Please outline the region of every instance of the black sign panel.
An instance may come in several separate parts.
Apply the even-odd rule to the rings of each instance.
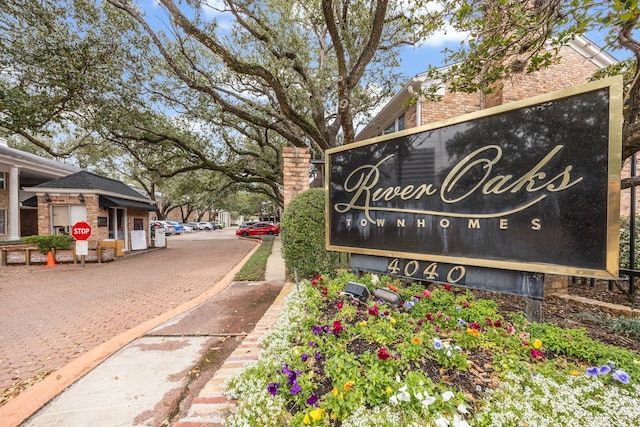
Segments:
[[[487,290],[528,297],[539,300],[543,300],[544,282],[543,274],[508,270],[492,269],[482,267],[466,266],[418,260],[411,260],[399,258],[390,258],[357,254],[353,254],[350,260],[351,266],[354,270],[406,278],[412,280],[451,284],[468,288]]]
[[[327,249],[365,254],[525,271],[567,274],[617,279],[618,259],[621,104],[621,80],[614,78],[472,114],[443,124],[417,128],[327,151]]]

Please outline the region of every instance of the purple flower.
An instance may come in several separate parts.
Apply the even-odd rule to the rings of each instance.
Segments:
[[[594,377],[598,376],[599,374],[599,368],[594,366],[586,369],[586,373],[591,376]]]
[[[295,382],[294,382],[290,390],[291,395],[295,395],[301,391],[302,390],[301,387],[297,381]]]
[[[459,318],[458,321],[458,326],[461,327],[465,325],[466,325],[466,323],[463,319]]]
[[[304,352],[301,356],[301,360],[302,362],[306,362],[309,358],[309,354],[305,353]]]
[[[318,397],[315,395],[313,395],[307,399],[306,402],[308,405],[318,407]]]
[[[275,396],[280,385],[279,383],[272,382],[268,384],[268,391],[271,395]]]
[[[312,328],[312,332],[314,335],[318,335],[322,332],[322,328],[319,326],[313,326]]]
[[[308,341],[307,345],[312,347],[316,347],[319,345],[316,342],[312,341]]]
[[[604,365],[599,368],[599,375],[603,375],[607,374],[611,372],[611,368],[607,365]]]
[[[624,384],[629,384],[630,379],[629,375],[625,372],[621,370],[618,369],[612,374],[613,378],[623,383]]]
[[[321,359],[322,356],[320,352],[318,351],[316,351],[315,354],[315,358],[317,359]]]

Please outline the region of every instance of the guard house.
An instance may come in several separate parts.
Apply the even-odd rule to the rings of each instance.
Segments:
[[[91,225],[92,231],[89,242],[113,241],[118,243],[115,247],[117,256],[119,251],[147,249],[150,245],[149,222],[149,212],[157,210],[149,198],[122,182],[104,177],[85,171],[81,171],[76,173],[23,189],[23,191],[36,194],[24,201],[23,206],[37,207],[37,235],[69,234],[71,226],[79,221],[85,221]]]

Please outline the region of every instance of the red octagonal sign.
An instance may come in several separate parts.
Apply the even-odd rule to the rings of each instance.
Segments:
[[[71,228],[71,234],[74,239],[79,240],[87,240],[91,236],[92,228],[87,222],[81,221],[74,224]]]

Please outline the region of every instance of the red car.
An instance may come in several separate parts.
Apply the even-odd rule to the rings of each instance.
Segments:
[[[265,222],[258,222],[246,227],[241,227],[236,231],[236,235],[244,237],[252,236],[269,235],[279,235],[280,230],[278,226],[271,223]]]

